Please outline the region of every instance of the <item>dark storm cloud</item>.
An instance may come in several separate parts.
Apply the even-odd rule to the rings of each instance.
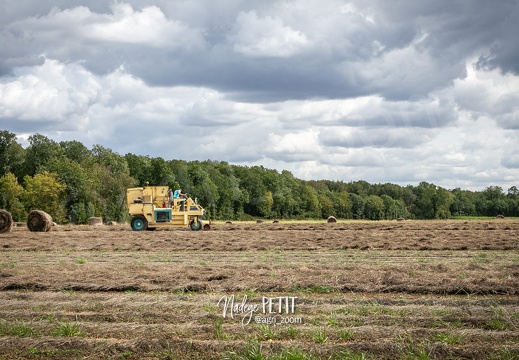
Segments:
[[[164,86],[177,84],[209,87],[226,92],[244,101],[266,102],[291,99],[356,97],[376,92],[389,99],[405,99],[415,96],[425,96],[433,89],[447,86],[455,79],[464,76],[466,53],[487,58],[478,62],[512,72],[519,62],[517,58],[517,42],[512,40],[511,27],[516,30],[517,25],[508,24],[518,11],[517,2],[499,2],[502,6],[486,1],[414,1],[399,5],[384,1],[356,2],[356,11],[337,12],[345,2],[331,2],[327,13],[323,10],[319,15],[328,15],[332,24],[342,24],[333,31],[313,21],[312,12],[318,10],[316,2],[303,2],[290,13],[276,2],[267,2],[253,9],[251,2],[241,2],[239,6],[220,5],[219,13],[226,22],[217,21],[201,6],[180,5],[154,1],[133,1],[136,13],[152,5],[162,12],[170,24],[176,23],[186,29],[172,34],[172,43],[153,46],[128,42],[95,41],[81,31],[94,21],[106,21],[106,16],[113,16],[109,3],[88,3],[88,9],[83,1],[54,1],[38,2],[30,7],[8,1],[4,6],[2,41],[5,45],[1,55],[3,73],[8,73],[15,64],[29,64],[41,54],[63,61],[82,61],[85,67],[99,74],[106,74],[121,65],[150,84]],[[75,14],[67,18],[58,13],[61,9]],[[266,38],[251,44],[250,40],[263,34]],[[318,30],[324,31],[327,37],[322,39]],[[275,41],[287,41],[278,46]],[[188,41],[182,38],[190,33]]]

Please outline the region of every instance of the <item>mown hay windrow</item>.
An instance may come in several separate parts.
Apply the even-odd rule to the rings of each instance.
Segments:
[[[13,220],[11,215],[8,211],[4,210],[0,210],[0,233],[11,232],[13,227]]]
[[[46,232],[50,231],[53,225],[53,220],[51,216],[45,212],[40,210],[34,210],[29,213],[28,217],[27,224],[28,229],[32,232]]]

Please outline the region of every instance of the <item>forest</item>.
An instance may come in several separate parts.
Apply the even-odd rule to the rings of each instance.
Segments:
[[[35,208],[49,213],[57,223],[85,224],[91,216],[102,217],[104,221],[124,222],[129,220],[125,204],[126,188],[146,185],[166,185],[172,188],[180,188],[206,209],[206,217],[215,220],[292,219],[323,219],[333,216],[339,219],[365,219],[376,220],[402,218],[411,219],[442,219],[464,216],[519,216],[519,189],[514,185],[505,192],[500,186],[489,186],[482,191],[471,191],[458,188],[446,189],[424,181],[417,185],[373,184],[360,180],[347,182],[326,180],[308,181],[298,179],[289,171],[279,171],[258,166],[247,167],[214,160],[190,161],[152,157],[130,153],[122,155],[100,145],[94,145],[90,150],[79,141],[63,141],[59,143],[40,134],[30,135],[26,149],[17,140],[16,135],[6,130],[0,130],[0,208],[9,211],[15,221],[25,221],[28,213]]]

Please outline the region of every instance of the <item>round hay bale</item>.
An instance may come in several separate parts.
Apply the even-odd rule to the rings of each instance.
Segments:
[[[45,212],[40,210],[34,210],[29,213],[27,221],[27,225],[28,229],[32,232],[46,232],[50,231],[53,224],[53,221],[51,216]]]
[[[117,222],[115,221],[108,221],[106,224],[106,225],[113,226],[117,225]]]
[[[327,219],[327,223],[336,223],[337,221],[337,219],[333,216],[329,216]]]
[[[405,221],[405,218],[398,218],[395,220],[400,221]]]
[[[264,220],[260,219],[259,219],[255,222],[259,224],[264,222]]]
[[[11,232],[13,227],[13,221],[12,216],[8,211],[4,210],[0,210],[0,233]]]
[[[503,219],[506,217],[504,215],[500,214],[495,217],[498,219]]]
[[[273,219],[273,223],[277,223],[275,224],[279,223],[279,220],[275,219],[274,221]]]
[[[225,224],[228,225],[232,225],[232,222],[230,221],[226,221]]]
[[[88,224],[92,226],[103,225],[103,222],[102,218],[98,217],[90,217],[88,220]]]

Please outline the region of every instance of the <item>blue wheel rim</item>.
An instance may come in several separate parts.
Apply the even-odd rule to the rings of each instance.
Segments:
[[[144,228],[144,224],[143,220],[139,219],[138,219],[134,221],[134,227],[139,230],[142,230]]]

